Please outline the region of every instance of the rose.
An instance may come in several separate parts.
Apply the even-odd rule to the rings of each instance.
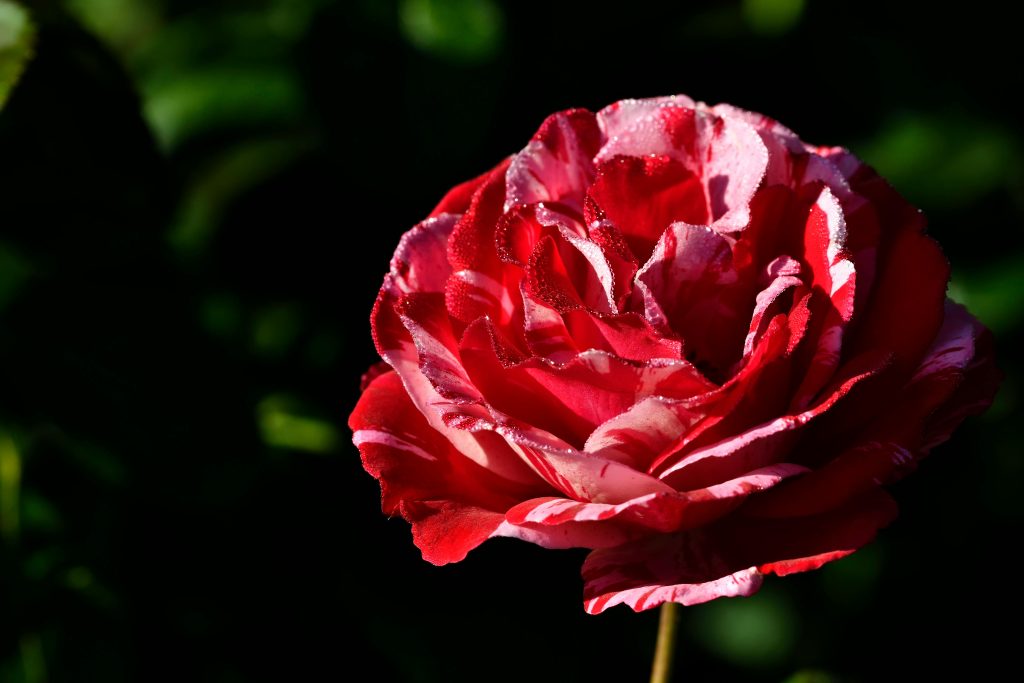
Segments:
[[[949,266],[935,242],[923,233],[924,219],[873,171],[844,149],[808,146],[776,121],[726,105],[711,107],[674,97],[616,102],[597,114],[574,109],[550,116],[525,148],[490,172],[451,190],[429,217],[402,237],[372,313],[373,340],[390,368],[369,372],[350,422],[366,470],[380,481],[384,512],[407,518],[425,559],[436,564],[457,561],[490,536],[518,537],[550,548],[591,547],[584,569],[586,609],[594,614],[621,602],[641,611],[669,600],[686,604],[756,592],[764,574],[806,571],[854,552],[894,517],[897,508],[882,486],[902,476],[964,419],[989,404],[997,382],[987,330],[945,295]]]

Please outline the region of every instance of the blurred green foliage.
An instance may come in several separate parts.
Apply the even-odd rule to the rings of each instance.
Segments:
[[[771,668],[784,663],[791,655],[797,643],[797,617],[788,601],[772,587],[766,587],[756,600],[742,601],[717,601],[700,610],[691,620],[692,638],[710,651],[742,667]]]
[[[805,0],[743,0],[742,7],[744,16],[751,29],[759,33],[771,35],[781,35],[792,29],[800,19],[805,7]]]
[[[3,0],[0,4],[0,107],[7,99],[11,89],[19,77],[32,53],[35,36],[35,30],[28,13],[22,6],[9,0]]]
[[[500,7],[491,0],[403,0],[399,6],[400,25],[404,36],[414,45],[430,53],[458,61],[475,62],[491,59],[500,53],[503,30],[503,16]]]
[[[646,670],[655,619],[622,612],[589,619],[578,606],[578,556],[495,541],[462,565],[436,571],[419,560],[403,524],[379,517],[376,484],[362,472],[342,421],[358,394],[358,377],[375,359],[365,318],[399,233],[424,216],[444,191],[520,146],[548,112],[571,106],[599,107],[617,98],[683,92],[708,101],[725,100],[773,115],[815,143],[849,145],[925,211],[954,268],[951,291],[996,332],[1006,381],[994,410],[969,425],[897,491],[905,514],[876,544],[814,574],[772,582],[759,596],[687,609],[680,678],[805,682],[928,678],[955,662],[997,671],[1012,656],[1011,635],[984,627],[993,557],[1021,531],[1021,362],[1016,352],[1024,332],[1024,163],[1014,25],[988,6],[946,15],[928,6],[788,0],[619,4],[610,14],[589,3],[500,2],[496,0],[38,0],[31,8],[0,1],[0,266],[0,682],[332,679],[369,665],[381,681],[634,679]],[[911,631],[945,654],[934,661],[905,649]],[[998,607],[1013,614],[1018,597]],[[370,246],[354,249],[352,233]]]

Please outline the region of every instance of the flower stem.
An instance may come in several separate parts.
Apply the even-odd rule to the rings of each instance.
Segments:
[[[649,683],[667,683],[671,680],[673,661],[674,657],[677,626],[679,615],[679,604],[672,602],[667,602],[662,605],[660,612],[659,628],[651,675]]]

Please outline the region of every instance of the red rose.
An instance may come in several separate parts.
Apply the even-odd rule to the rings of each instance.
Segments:
[[[676,97],[618,102],[597,113],[574,109],[551,115],[524,149],[487,174],[452,189],[431,215],[402,237],[371,315],[376,349],[392,368],[370,374],[350,421],[366,470],[380,481],[384,512],[407,518],[425,559],[436,564],[458,561],[486,538],[509,535],[552,548],[593,548],[583,567],[586,609],[594,614],[621,602],[641,611],[668,601],[690,604],[757,591],[764,573],[787,574],[816,568],[864,546],[897,512],[883,485],[902,477],[965,418],[989,404],[997,383],[989,334],[965,309],[945,298],[949,267],[937,244],[924,233],[924,218],[871,169],[841,148],[810,147],[772,119],[724,105],[711,107]]]

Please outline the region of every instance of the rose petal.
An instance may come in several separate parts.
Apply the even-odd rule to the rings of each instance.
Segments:
[[[447,258],[454,273],[448,280],[445,291],[448,314],[457,321],[465,325],[482,316],[489,316],[495,323],[503,326],[518,318],[519,281],[522,276],[521,270],[504,263],[499,259],[495,249],[495,227],[502,210],[504,198],[504,173],[506,164],[495,168],[474,194],[468,209],[459,220],[448,239]]]
[[[591,349],[606,351],[627,360],[642,362],[658,359],[681,360],[682,346],[678,340],[659,335],[644,318],[634,313],[613,316],[596,314],[583,310],[568,311],[562,315],[567,330],[571,335],[576,346],[584,350]],[[694,367],[692,373],[696,393],[713,389],[714,385],[701,376]]]
[[[733,265],[730,241],[708,227],[690,225],[678,222],[671,225],[662,236],[646,264],[638,271],[635,281],[635,294],[641,301],[646,318],[664,334],[672,331],[682,339],[688,358],[695,358],[712,368],[722,371],[730,367],[740,355],[749,317],[746,311],[745,290],[731,287],[739,280]]]
[[[503,361],[496,331],[486,320],[479,320],[467,329],[460,343],[461,360],[470,381],[490,405],[500,412],[550,432],[579,447],[596,426],[625,411],[644,397],[655,395],[685,399],[706,386],[695,378],[692,366],[684,361],[662,360],[638,363],[628,361],[603,351],[592,350],[582,352],[561,365],[536,357],[512,364]]]
[[[945,404],[935,411],[927,420],[922,437],[921,449],[927,450],[947,440],[955,429],[966,417],[981,413],[991,405],[1003,375],[996,366],[994,360],[994,342],[990,332],[975,322],[974,357],[962,371],[963,378]]]
[[[848,368],[849,375],[828,392],[825,399],[801,413],[783,416],[710,446],[691,452],[674,464],[663,470],[659,477],[676,488],[693,488],[730,478],[738,473],[769,465],[785,454],[792,445],[795,437],[818,416],[824,414],[867,379],[875,375],[888,365],[888,357],[870,354],[862,358],[856,369]]]
[[[423,559],[435,565],[442,565],[463,560],[469,552],[497,533],[503,522],[503,517],[500,513],[472,506],[446,501],[428,501],[406,500],[401,505],[401,516],[411,523],[414,544],[421,550]]]
[[[506,520],[513,524],[528,524],[554,526],[570,523],[592,523],[614,521],[620,524],[666,533],[703,525],[732,510],[748,496],[774,486],[785,478],[806,472],[806,468],[790,464],[781,464],[753,471],[737,478],[708,488],[685,492],[652,493],[617,504],[587,502],[555,497],[546,497],[528,500],[510,509],[506,514]]]
[[[508,448],[494,435],[451,435],[448,430],[433,428],[412,401],[396,373],[387,373],[376,378],[362,395],[349,420],[354,442],[359,448],[365,469],[381,483],[383,511],[388,515],[399,513],[413,524],[414,539],[428,561],[438,564],[460,560],[502,522],[502,513],[531,491],[543,490],[543,483],[524,468],[516,470],[517,479],[506,478],[509,467],[489,469],[470,458],[455,445],[471,442],[493,456]],[[433,508],[463,511],[456,520],[435,518],[423,511]],[[449,534],[433,534],[429,529],[443,520]]]
[[[665,155],[637,157],[616,156],[599,165],[595,183],[588,189],[587,224],[598,227],[606,220],[621,233],[633,254],[644,260],[649,256],[661,235],[673,222],[681,221],[693,224],[709,223],[710,211],[703,186],[698,175],[684,166],[682,162]]]
[[[491,176],[495,169],[492,169],[472,179],[459,184],[449,190],[428,217],[432,218],[444,213],[461,214],[468,210],[473,196],[482,184]],[[497,167],[502,168],[507,166],[508,158]]]
[[[506,211],[517,205],[541,202],[559,202],[571,207],[581,214],[585,188],[590,184],[594,172],[593,161],[603,139],[594,114],[582,109],[574,109],[549,116],[526,147],[512,158],[506,176],[506,197],[504,206]]]
[[[689,109],[694,109],[697,105],[693,100],[683,94],[664,97],[620,100],[602,109],[596,116],[601,130],[609,141],[614,140],[635,130],[660,109],[666,107],[677,107]]]
[[[597,162],[601,163],[618,155],[640,157],[650,155],[666,155],[679,160],[702,181],[708,208],[708,223],[720,232],[735,232],[743,229],[749,221],[748,207],[752,196],[763,179],[768,162],[768,152],[759,135],[749,123],[738,117],[717,115],[715,111],[699,104],[693,107],[678,106],[683,103],[662,100],[640,106],[636,115],[626,117],[613,113],[614,125],[604,124],[608,140],[597,155]]]
[[[424,292],[444,292],[446,280],[452,271],[447,267],[446,252],[448,238],[460,217],[454,214],[444,213],[421,222],[402,236],[390,264],[391,285],[401,293]]]
[[[762,338],[767,325],[775,313],[783,312],[781,303],[786,293],[803,287],[803,281],[799,276],[801,268],[799,262],[787,256],[783,255],[774,260],[767,268],[768,285],[756,295],[754,310],[744,343],[743,352],[744,357],[749,358],[752,354],[758,340]]]
[[[523,466],[518,456],[491,435],[478,435],[465,430],[449,429],[446,420],[450,421],[449,413],[456,413],[463,418],[491,419],[491,415],[481,405],[457,403],[441,395],[422,373],[420,359],[413,339],[395,309],[398,304],[390,290],[390,276],[388,276],[375,304],[371,322],[378,351],[388,364],[394,368],[410,398],[427,421],[431,428],[443,434],[459,451],[482,466],[515,481],[529,481],[534,477]],[[435,338],[430,344],[440,343]]]
[[[896,515],[895,503],[882,491],[876,491],[826,514],[794,519],[768,520],[731,516],[709,527],[681,533],[653,536],[614,548],[594,550],[583,565],[585,610],[594,615],[618,604],[626,604],[636,611],[643,611],[671,601],[690,606],[717,598],[752,594],[760,588],[762,574],[773,573],[781,575],[810,570],[850,554],[873,539],[878,529],[889,523]]]
[[[819,314],[812,333],[817,343],[801,384],[790,403],[794,409],[802,409],[820,391],[833,375],[839,362],[845,328],[853,316],[856,291],[856,271],[846,252],[846,224],[841,205],[826,186],[809,212],[804,234],[804,261],[810,265],[809,285],[825,294],[818,300],[830,302],[827,308]]]
[[[691,410],[685,401],[672,400],[659,396],[652,396],[639,401],[624,412],[611,418],[597,427],[586,440],[584,451],[626,463],[644,472],[667,448],[678,442],[689,429],[705,416],[701,411]]]
[[[936,336],[943,321],[946,285],[949,277],[949,265],[935,241],[913,229],[904,229],[894,236],[879,257],[878,277],[869,302],[851,337],[844,346],[844,353],[849,357],[871,348],[887,349],[893,351],[895,364],[900,373],[910,374]]]

